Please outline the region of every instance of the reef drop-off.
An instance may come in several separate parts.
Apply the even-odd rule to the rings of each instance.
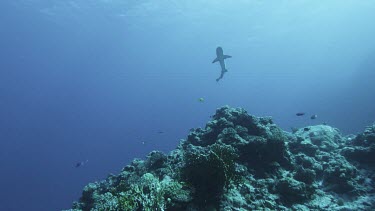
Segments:
[[[317,125],[299,129],[292,133],[284,131],[274,124],[270,117],[257,117],[250,115],[243,109],[224,106],[217,110],[205,127],[192,130],[186,140],[182,140],[176,149],[167,154],[157,151],[152,151],[145,160],[135,159],[117,175],[112,175],[103,181],[91,183],[84,187],[82,195],[78,202],[74,202],[71,211],[101,211],[108,210],[124,211],[187,210],[191,211],[210,210],[337,210],[375,210],[375,125],[367,127],[364,132],[356,136],[344,136],[336,129],[327,125]]]

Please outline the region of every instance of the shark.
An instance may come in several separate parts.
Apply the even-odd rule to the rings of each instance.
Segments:
[[[224,60],[228,58],[232,58],[232,56],[226,55],[223,54],[223,50],[220,46],[216,48],[216,56],[217,56],[213,61],[212,63],[219,62],[219,63],[221,67],[221,73],[220,77],[216,79],[217,83],[220,79],[222,79],[225,73],[229,71],[226,68],[225,62]]]

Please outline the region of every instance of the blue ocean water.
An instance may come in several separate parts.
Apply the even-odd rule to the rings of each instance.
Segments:
[[[343,134],[358,133],[375,120],[375,21],[375,2],[371,0],[291,1],[264,1],[254,0],[226,1],[128,0],[72,0],[68,1],[50,0],[1,0],[0,8],[0,210],[55,210],[68,209],[80,196],[84,185],[106,177],[110,173],[117,173],[134,158],[142,158],[153,150],[169,151],[175,148],[181,139],[186,138],[190,128],[203,127],[217,108],[226,105],[245,108],[249,113],[259,116],[272,116],[275,122],[285,130],[324,122],[338,128]],[[218,45],[232,58],[226,60],[228,71],[222,80],[215,82],[220,74],[220,65],[212,64]],[[85,165],[75,168],[76,162],[87,161]],[[305,112],[307,116],[297,117],[296,112]],[[314,121],[309,118],[313,113],[319,116]]]

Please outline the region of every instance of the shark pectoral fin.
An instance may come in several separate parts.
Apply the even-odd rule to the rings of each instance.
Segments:
[[[225,55],[224,54],[223,59],[231,58],[233,57],[229,55]]]
[[[212,63],[218,62],[220,60],[217,58],[215,58]]]

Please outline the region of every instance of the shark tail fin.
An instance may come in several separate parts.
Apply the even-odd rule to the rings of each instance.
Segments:
[[[223,59],[231,58],[233,57],[229,55],[225,55],[224,54]]]

